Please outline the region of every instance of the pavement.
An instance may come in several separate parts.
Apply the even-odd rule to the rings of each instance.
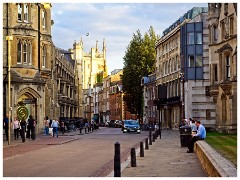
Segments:
[[[130,153],[126,161],[121,163],[121,176],[124,177],[207,177],[207,174],[203,168],[202,168],[197,156],[195,153],[187,153],[187,147],[181,147],[179,134],[179,130],[162,130],[162,134],[161,139],[159,137],[150,145],[148,150],[144,149],[144,157],[140,157],[139,153],[140,149],[138,147],[136,150],[137,155],[136,159],[137,163],[137,167],[131,167]],[[74,136],[79,134],[79,130],[63,134],[59,133],[59,137],[43,136],[42,134],[38,134],[36,140],[27,139],[23,144],[21,139],[17,140],[11,140],[9,145],[5,138],[5,135],[3,135],[3,159],[8,158],[19,153],[24,153],[24,151],[30,151],[35,149],[37,150],[45,147],[49,145],[63,144],[78,139]],[[113,177],[115,172],[111,172],[111,173],[106,176]],[[18,150],[16,152],[16,145]],[[85,134],[84,130],[82,133]],[[145,148],[145,141],[144,146]]]
[[[159,137],[150,145],[148,150],[144,149],[144,157],[140,157],[139,149],[136,150],[137,155],[136,160],[137,167],[131,167],[131,161],[129,156],[128,160],[121,164],[122,173],[121,171],[121,177],[209,177],[205,171],[202,167],[196,153],[187,153],[187,147],[181,147],[179,133],[179,131],[175,130],[163,130],[162,133],[161,140]],[[108,176],[114,176],[114,172],[111,172]]]

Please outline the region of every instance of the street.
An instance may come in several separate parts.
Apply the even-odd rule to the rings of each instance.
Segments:
[[[130,154],[130,149],[134,146],[138,145],[142,141],[148,136],[148,131],[142,131],[141,134],[129,133],[122,133],[121,128],[104,128],[100,128],[100,131],[94,131],[93,133],[81,135],[73,135],[76,140],[60,145],[50,145],[44,148],[17,155],[3,159],[3,177],[97,177],[103,177],[109,174],[113,169],[114,145],[116,142],[120,142],[122,160],[126,159]],[[61,135],[59,138],[63,138]],[[52,138],[51,136],[46,138]]]

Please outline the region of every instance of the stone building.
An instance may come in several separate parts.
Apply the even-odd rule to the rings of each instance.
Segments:
[[[106,63],[106,44],[104,39],[103,42],[103,47],[102,52],[99,52],[98,45],[98,41],[96,41],[96,46],[95,48],[91,48],[91,52],[84,52],[82,38],[79,43],[74,42],[73,47],[73,48],[69,50],[73,53],[71,57],[77,61],[78,71],[79,84],[78,87],[78,95],[83,94],[83,96],[79,96],[79,100],[78,103],[79,108],[78,113],[79,111],[79,116],[85,116],[86,112],[87,111],[83,110],[87,108],[83,106],[85,106],[87,102],[85,102],[87,94],[84,93],[88,93],[87,89],[92,89],[95,83],[97,83],[97,77],[100,72],[103,72],[103,77],[105,77],[108,75]]]
[[[54,97],[51,103],[54,110],[54,117],[58,119],[59,118],[66,117],[72,119],[76,117],[80,117],[78,115],[78,96],[79,98],[78,91],[78,77],[77,75],[78,71],[76,61],[71,58],[71,52],[55,47],[53,47],[53,56],[54,58],[52,66],[53,66],[52,71],[51,80],[52,78],[51,84],[50,82],[49,87],[52,87],[52,96]]]
[[[207,8],[198,7],[194,7],[181,17],[162,33],[164,34],[156,44],[157,57],[156,62],[156,86],[158,86],[158,108],[160,111],[159,115],[162,117],[163,122],[162,126],[168,128],[177,128],[181,119],[188,118],[192,118],[197,120],[201,120],[204,125],[212,127],[215,123],[215,107],[210,97],[205,95],[209,88],[208,47],[208,31],[206,30],[207,26]],[[167,93],[162,93],[161,91],[165,92]]]
[[[51,104],[46,102],[50,97],[49,89],[47,83],[51,70],[51,63],[52,57],[51,51],[52,47],[51,30],[52,21],[51,18],[51,4],[33,3],[3,3],[3,114],[9,113],[12,118],[18,115],[20,119],[24,118],[27,119],[31,114],[37,121],[37,131],[43,127],[43,119],[46,113],[51,113],[47,110],[51,109]],[[6,41],[6,36],[12,36],[11,47],[9,46],[10,41]],[[9,76],[8,69],[10,66],[10,81],[8,81]],[[8,99],[10,93],[10,106]],[[8,85],[10,85],[10,91],[8,91]]]
[[[143,96],[144,100],[143,113],[143,124],[149,124],[153,125],[157,122],[158,124],[159,120],[158,118],[157,120],[157,108],[155,103],[154,102],[157,98],[156,78],[156,76],[155,74],[151,74],[147,77],[143,77],[141,81],[141,85],[143,86]]]
[[[210,35],[209,42],[209,53],[210,75],[210,93],[216,106],[216,127],[218,131],[223,132],[231,133],[237,131],[237,3],[209,3],[208,5],[209,11],[208,15],[209,27],[208,25]]]

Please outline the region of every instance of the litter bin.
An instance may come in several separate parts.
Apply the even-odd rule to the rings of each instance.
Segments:
[[[192,136],[191,135],[191,127],[187,126],[183,126],[181,127],[180,128],[180,138],[181,146],[183,147],[187,147],[190,140]]]

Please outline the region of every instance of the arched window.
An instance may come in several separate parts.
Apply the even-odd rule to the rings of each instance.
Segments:
[[[22,45],[20,41],[19,41],[17,45],[17,64],[23,63],[22,62]]]
[[[176,62],[175,67],[177,72],[179,68],[178,67],[179,62],[178,61],[178,56],[176,56]]]
[[[169,74],[172,73],[172,60],[170,58],[169,63]]]
[[[23,63],[26,64],[27,64],[27,55],[28,49],[27,44],[25,41],[23,44]]]
[[[19,40],[18,44],[17,45],[17,64],[21,64],[28,65],[32,64],[32,45],[30,41],[28,40]]]
[[[28,43],[29,50],[28,53],[28,62],[30,66],[32,63],[32,44],[30,43]]]
[[[168,73],[168,61],[166,61],[165,64],[165,75],[169,74]]]

